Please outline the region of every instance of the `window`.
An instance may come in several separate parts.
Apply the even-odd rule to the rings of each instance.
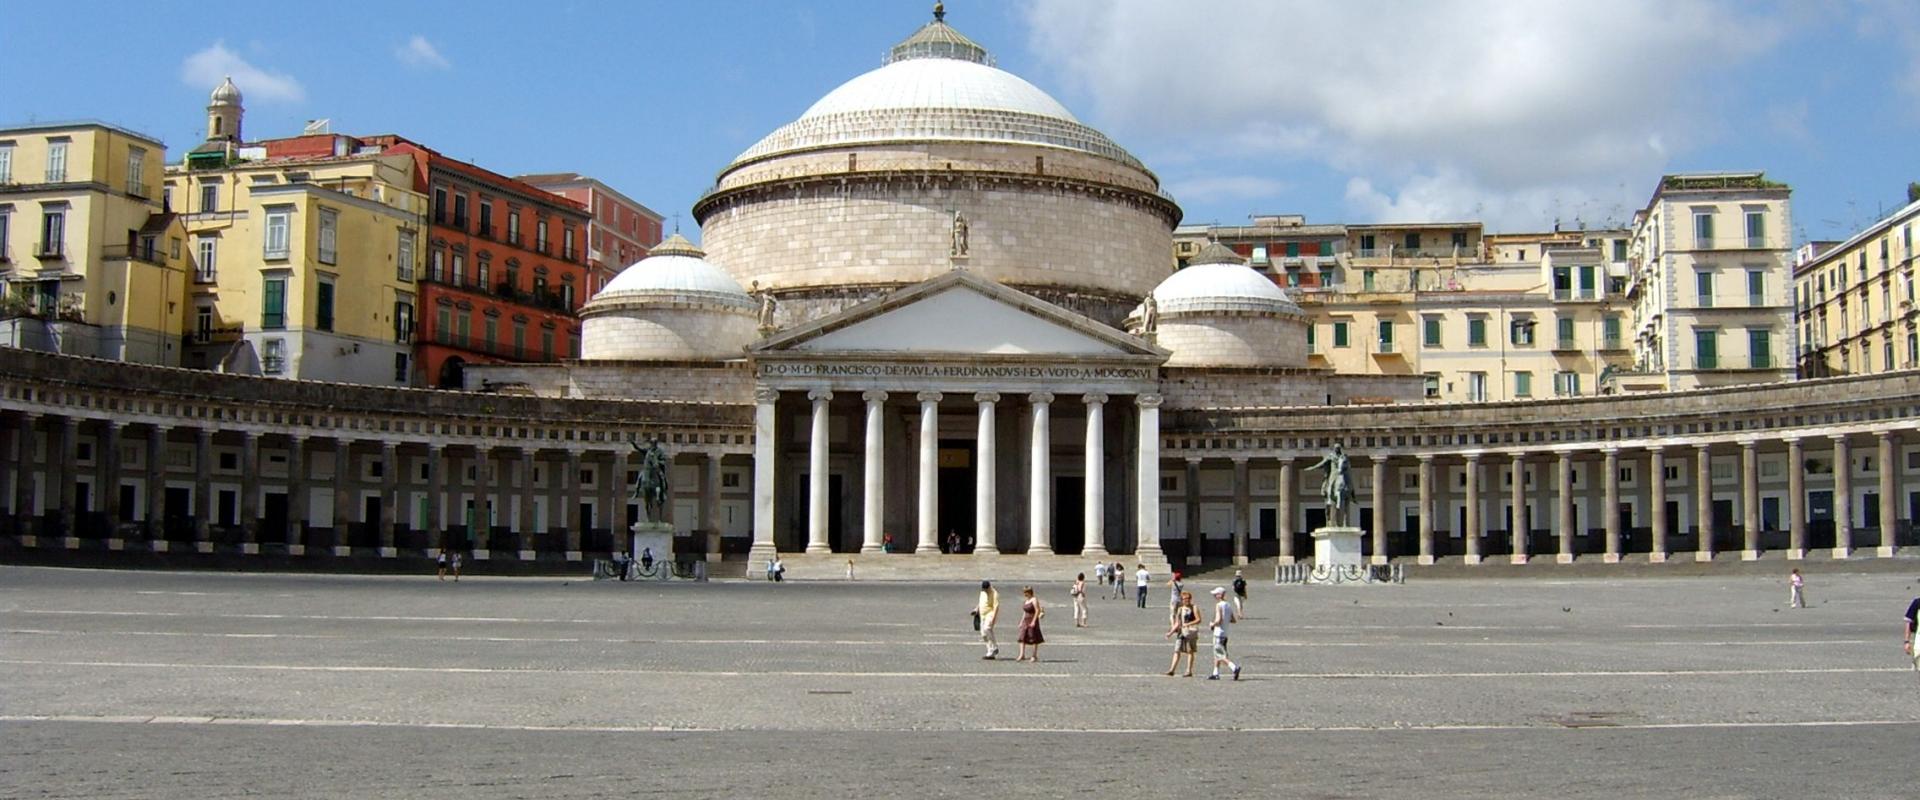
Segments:
[[[541,360],[545,361],[549,361],[553,360],[554,348],[554,332],[551,330],[543,329],[541,332]]]
[[[263,250],[263,258],[271,260],[285,259],[289,257],[289,245],[291,209],[284,207],[268,208],[265,230],[265,238]]]
[[[1758,249],[1765,247],[1765,213],[1761,210],[1748,210],[1745,214],[1746,238],[1746,247]]]
[[[563,258],[570,261],[575,260],[575,239],[576,233],[574,228],[570,226],[564,229],[563,236]]]
[[[213,320],[213,310],[212,305],[197,305],[196,311],[195,332],[195,341],[202,343],[211,342],[214,325]]]
[[[488,316],[483,319],[482,328],[483,342],[486,350],[493,351],[498,341],[498,321],[496,317]]]
[[[1474,402],[1483,402],[1487,400],[1487,372],[1468,372],[1467,376],[1468,382],[1468,400]]]
[[[1717,336],[1718,330],[1714,328],[1695,328],[1694,332],[1697,369],[1718,369],[1717,358]]]
[[[1766,305],[1765,294],[1765,274],[1763,270],[1750,268],[1747,272],[1747,289],[1750,306],[1761,306]]]
[[[1450,242],[1453,249],[1457,252],[1468,248],[1467,234],[1463,231],[1453,231],[1450,236]]]
[[[219,196],[220,184],[215,179],[202,179],[200,186],[200,211],[205,214],[219,211]]]
[[[509,291],[513,291],[517,290],[519,286],[518,275],[518,265],[515,259],[509,258],[507,264],[503,282]]]
[[[69,140],[62,138],[48,140],[45,182],[52,183],[60,183],[66,180],[67,159]]]
[[[1565,300],[1572,299],[1573,295],[1572,290],[1573,286],[1571,269],[1566,267],[1557,267],[1552,270],[1552,287],[1554,299],[1559,300]]]
[[[144,170],[145,150],[135,147],[130,147],[128,152],[127,167],[126,190],[129,195],[147,198],[149,190],[142,181]]]
[[[1571,397],[1580,395],[1580,376],[1577,372],[1567,371],[1557,371],[1554,377],[1554,392],[1556,396]]]
[[[449,278],[450,282],[456,286],[464,285],[466,278],[464,256],[462,253],[454,252],[451,258],[451,266]]]
[[[492,203],[486,199],[482,199],[479,204],[478,232],[481,237],[492,237]]]
[[[1515,371],[1513,375],[1514,397],[1532,397],[1531,381],[1532,377],[1531,371]]]
[[[1624,239],[1617,239],[1612,241],[1612,260],[1618,262],[1627,261],[1627,248],[1628,242]]]
[[[1421,235],[1416,232],[1405,233],[1403,239],[1403,248],[1409,251],[1416,251],[1420,249],[1421,245]]]
[[[402,282],[409,282],[414,281],[416,239],[413,231],[399,231],[396,247],[396,279]]]
[[[524,358],[526,334],[525,322],[516,320],[513,324],[512,339],[513,337],[513,355],[515,359]]]
[[[548,252],[548,224],[546,220],[542,219],[537,222],[536,231],[536,248],[540,253],[544,254]]]
[[[1440,395],[1439,375],[1436,373],[1425,373],[1423,376],[1423,387],[1424,397],[1428,399],[1437,399]]]
[[[455,227],[465,229],[468,223],[468,197],[463,193],[453,195],[453,218],[451,224]]]
[[[431,251],[430,258],[430,263],[429,280],[436,282],[441,282],[445,280],[444,269],[444,252],[437,248]]]
[[[1575,318],[1562,316],[1556,319],[1557,349],[1567,350],[1577,349],[1575,328]]]
[[[195,280],[200,283],[211,283],[215,281],[217,274],[217,237],[204,235],[197,238],[196,245],[198,260],[196,267]]]
[[[1588,265],[1580,267],[1579,298],[1589,300],[1597,298],[1596,267]]]
[[[402,384],[409,383],[411,379],[410,372],[410,358],[408,353],[400,352],[395,354],[395,363],[394,382]]]
[[[510,244],[518,245],[521,241],[520,232],[520,216],[518,212],[510,210],[507,216],[507,237]]]
[[[1713,212],[1708,208],[1707,210],[1695,210],[1693,214],[1696,245],[1697,249],[1706,249],[1711,248],[1714,233]]]
[[[0,184],[11,183],[11,164],[14,145],[10,143],[0,144]]]
[[[1378,351],[1384,353],[1394,352],[1394,323],[1389,320],[1381,320],[1377,322],[1378,338]]]
[[[334,327],[334,311],[335,287],[331,279],[322,278],[316,285],[316,299],[315,328],[324,331],[332,331]]]
[[[446,189],[436,186],[433,190],[433,211],[435,224],[445,224],[446,220],[448,196]]]
[[[1376,270],[1363,270],[1363,290],[1370,292],[1376,291]]]
[[[8,208],[0,207],[0,263],[10,262],[10,224],[11,212]],[[5,180],[0,177],[0,181]]]
[[[277,337],[265,339],[262,351],[262,371],[267,374],[282,374],[285,369],[285,340]]]
[[[394,323],[395,341],[401,343],[409,343],[412,339],[414,328],[414,306],[410,299],[402,299],[395,302],[394,309]]]
[[[1470,317],[1468,321],[1469,329],[1469,347],[1482,348],[1487,347],[1486,325],[1487,321],[1484,317]]]
[[[1748,350],[1750,358],[1750,367],[1756,369],[1769,369],[1773,367],[1771,356],[1770,333],[1769,328],[1749,328],[1748,333]],[[1891,344],[1889,341],[1887,355],[1888,366],[1891,367]]]
[[[1313,353],[1317,351],[1317,326],[1312,324],[1308,324],[1306,332],[1307,336],[1307,353]]]
[[[471,333],[471,315],[464,311],[456,318],[457,328],[455,334],[456,344],[461,347],[467,347]]]
[[[264,280],[263,294],[262,327],[268,329],[283,329],[285,325],[285,315],[287,279],[283,277],[270,277]]]
[[[433,339],[437,342],[445,345],[448,341],[452,326],[451,319],[451,309],[445,306],[437,309],[436,326]]]
[[[565,309],[571,311],[574,307],[574,287],[572,283],[568,282],[561,287],[561,297],[562,303]]]
[[[1710,308],[1714,306],[1713,295],[1713,272],[1706,270],[1696,271],[1696,284],[1697,306],[1701,308]]]
[[[1603,348],[1608,349],[1621,349],[1622,343],[1621,338],[1622,320],[1619,314],[1608,314],[1602,318],[1603,334]]]
[[[1534,342],[1534,330],[1535,322],[1529,317],[1517,317],[1511,321],[1510,330],[1510,343],[1517,347],[1531,347]]]
[[[1423,346],[1431,348],[1437,348],[1442,347],[1443,336],[1442,321],[1441,317],[1426,317],[1423,321]]]
[[[1360,248],[1362,257],[1373,257],[1377,248],[1376,238],[1374,234],[1362,234],[1360,237]]]
[[[331,265],[337,263],[337,234],[338,216],[337,211],[322,208],[319,214],[318,259],[321,263]]]
[[[1344,348],[1348,346],[1348,323],[1344,321],[1337,321],[1332,323],[1333,337],[1333,346],[1336,348]]]
[[[64,252],[65,208],[49,208],[43,211],[43,219],[41,243],[38,255],[49,258],[63,258]]]

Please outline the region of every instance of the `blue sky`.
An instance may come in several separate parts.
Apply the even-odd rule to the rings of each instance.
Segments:
[[[1761,169],[1793,185],[1796,238],[1842,238],[1905,201],[1905,186],[1920,175],[1920,15],[1904,0],[1763,3],[1696,0],[1456,0],[1317,3],[1276,0],[952,0],[948,22],[994,51],[1000,66],[1037,84],[1153,167],[1194,222],[1238,222],[1251,213],[1302,213],[1324,222],[1484,219],[1493,231],[1539,230],[1561,221],[1625,221],[1663,171]],[[0,33],[0,67],[13,77],[0,92],[0,122],[94,117],[162,137],[174,158],[203,136],[203,104],[219,75],[232,72],[246,95],[249,137],[291,136],[310,118],[329,118],[340,133],[399,133],[504,173],[573,170],[597,176],[693,231],[686,211],[726,162],[845,80],[878,66],[884,50],[927,20],[930,3],[915,0],[498,3],[485,0],[210,13],[206,4],[73,2],[53,14],[15,15]]]

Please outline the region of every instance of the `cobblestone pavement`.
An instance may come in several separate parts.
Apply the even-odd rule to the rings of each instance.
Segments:
[[[1920,678],[1899,652],[1899,616],[1920,582],[1905,574],[1820,575],[1809,583],[1810,609],[1788,610],[1780,577],[1461,580],[1356,588],[1254,587],[1248,618],[1232,636],[1242,681],[1166,678],[1165,590],[1156,586],[1144,611],[1130,601],[1094,599],[1091,628],[1072,627],[1064,582],[1036,587],[1050,608],[1042,663],[984,662],[966,619],[975,588],[961,584],[758,583],[642,584],[558,580],[160,573],[0,567],[0,797],[569,797],[657,793],[801,797],[1102,793],[1102,797],[1284,791],[1287,796],[1911,797],[1913,744],[1920,735]],[[1011,656],[1017,587],[1003,586],[1002,644]]]

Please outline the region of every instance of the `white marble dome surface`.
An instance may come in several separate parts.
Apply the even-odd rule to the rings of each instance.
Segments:
[[[703,299],[753,310],[757,305],[740,284],[726,272],[706,261],[703,252],[677,233],[653,249],[650,255],[621,271],[592,300],[635,299],[651,296],[678,296]]]
[[[1273,281],[1244,265],[1228,263],[1193,264],[1177,271],[1159,284],[1152,293],[1161,315],[1197,312],[1222,311],[1246,311],[1297,314],[1303,313],[1296,303]]]
[[[676,233],[654,249],[648,257],[628,267],[581,308],[583,360],[724,360],[742,357],[744,348],[758,337],[757,303],[724,271],[705,260],[703,251]]]

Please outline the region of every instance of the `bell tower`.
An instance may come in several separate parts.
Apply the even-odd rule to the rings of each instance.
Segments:
[[[241,141],[241,125],[243,112],[242,95],[229,76],[212,92],[207,110],[207,140],[212,141],[229,141],[237,143]]]

